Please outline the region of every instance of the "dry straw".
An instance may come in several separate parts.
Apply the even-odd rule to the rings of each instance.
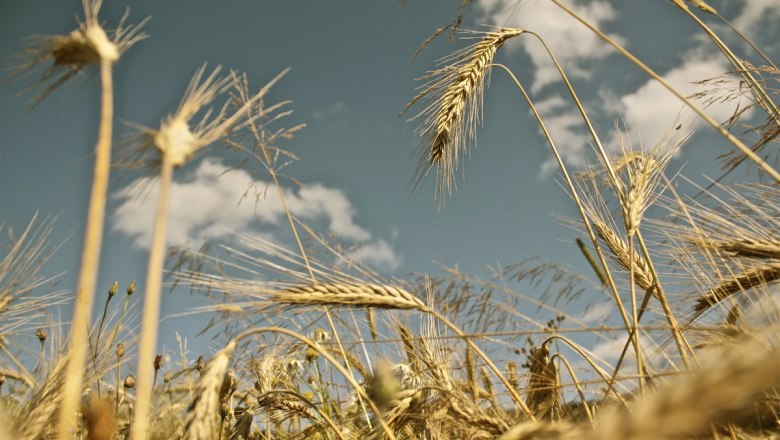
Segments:
[[[418,182],[426,177],[432,166],[437,166],[437,181],[436,188],[438,197],[453,190],[454,172],[458,165],[461,152],[466,153],[468,149],[468,143],[474,139],[476,127],[480,120],[484,85],[492,67],[493,59],[498,49],[509,39],[524,33],[521,29],[501,28],[491,32],[479,33],[482,37],[479,42],[458,51],[440,60],[440,68],[430,72],[420,80],[425,81],[421,91],[407,105],[405,111],[418,102],[425,102],[425,108],[414,118],[424,118],[420,130],[423,135],[429,138],[424,150],[422,150],[416,178]]]
[[[123,51],[146,36],[140,32],[141,25],[123,28],[124,17],[111,39],[99,23],[98,16],[101,0],[82,0],[85,19],[79,28],[66,37],[57,36],[42,39],[37,46],[28,53],[27,64],[22,63],[18,72],[24,72],[34,69],[43,63],[53,62],[34,86],[42,84],[60,75],[33,101],[33,105],[84,67],[99,65],[101,89],[101,106],[98,137],[95,156],[94,172],[78,277],[68,360],[59,419],[58,436],[62,440],[72,437],[75,427],[79,401],[82,391],[82,379],[87,351],[87,330],[90,320],[99,265],[110,168],[113,125],[113,90],[112,67],[118,60]]]
[[[704,363],[702,368],[673,383],[633,405],[630,409],[626,408],[613,412],[604,412],[600,419],[599,430],[589,438],[637,440],[691,438],[710,433],[710,425],[714,422],[725,424],[734,421],[743,411],[751,408],[765,391],[780,385],[780,354],[776,349],[768,350],[762,345],[748,340],[711,354],[709,363]]]

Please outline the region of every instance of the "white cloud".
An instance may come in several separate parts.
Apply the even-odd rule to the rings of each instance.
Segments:
[[[548,98],[535,104],[549,133],[552,138],[561,157],[567,165],[578,167],[586,165],[586,158],[589,137],[584,132],[584,124],[580,114],[573,105],[569,105],[563,98],[557,95]],[[556,159],[551,155],[541,166],[541,176],[545,176],[558,167]]]
[[[353,260],[360,261],[372,267],[381,267],[391,271],[398,269],[401,264],[400,258],[396,255],[392,246],[385,239],[379,239],[360,245],[354,250],[347,252],[346,257]]]
[[[600,303],[596,304],[590,307],[587,312],[579,319],[586,323],[599,323],[603,322],[606,318],[610,317],[615,311],[615,304],[610,301]]]
[[[755,28],[762,20],[768,25],[777,26],[777,20],[780,20],[780,3],[776,0],[749,0],[744,2],[744,6],[738,17],[731,22],[735,27],[750,34],[754,33],[753,31],[762,28]]]
[[[641,139],[646,144],[651,146],[662,137],[681,116],[686,119],[693,114],[681,101],[655,80],[651,79],[634,91],[618,98],[607,106],[617,110],[630,132],[630,138]],[[730,70],[730,66],[718,55],[703,55],[695,53],[689,53],[681,64],[665,73],[662,77],[685,97],[703,91],[710,86],[695,84],[695,82],[724,75]],[[705,108],[705,112],[717,122],[723,122],[733,114],[738,104],[743,106],[748,103],[744,100],[726,102],[717,102]],[[695,130],[706,123],[700,118],[696,117],[688,128]],[[703,102],[695,101],[696,106],[703,107]]]
[[[621,354],[628,338],[627,334],[610,340],[598,342],[590,351],[592,358],[605,362],[609,365],[615,365]],[[632,344],[628,349],[621,368],[622,372],[636,371],[636,362]],[[655,343],[651,338],[645,335],[640,335],[639,340],[640,345],[644,353],[654,353],[658,346]]]
[[[537,33],[546,42],[561,64],[565,66],[567,75],[575,77],[586,78],[591,77],[588,65],[611,54],[613,50],[596,35],[551,2],[545,1],[517,2],[517,0],[478,0],[483,13],[482,19],[490,25],[522,28]],[[531,91],[538,91],[545,86],[561,80],[559,74],[544,47],[532,36],[519,37],[522,46],[530,56],[535,68],[535,74]],[[608,1],[596,0],[583,4],[568,5],[579,15],[599,28],[616,19],[617,14]],[[609,36],[622,43],[622,38],[614,35]]]
[[[172,183],[169,210],[168,245],[182,245],[199,246],[205,238],[220,239],[232,232],[267,232],[277,226],[285,226],[287,222],[283,207],[272,185],[266,182],[253,180],[247,172],[238,169],[224,174],[225,167],[216,159],[205,159],[185,180]],[[400,265],[400,259],[387,241],[372,236],[371,232],[355,222],[356,212],[350,200],[342,190],[328,187],[320,183],[308,183],[295,188],[283,188],[286,203],[294,216],[307,222],[325,222],[328,232],[361,245],[351,257],[377,268],[395,271]],[[120,203],[113,215],[113,229],[131,238],[137,247],[148,249],[151,243],[153,216],[156,208],[157,190],[157,179],[143,178],[119,192],[115,197]],[[136,197],[135,184],[152,187],[145,197]],[[256,203],[253,199],[254,190],[261,194]],[[242,200],[246,194],[249,199]]]

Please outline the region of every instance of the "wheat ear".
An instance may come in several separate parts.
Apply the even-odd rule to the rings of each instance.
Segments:
[[[289,304],[300,305],[307,304],[320,305],[324,304],[399,309],[423,309],[424,307],[420,300],[402,288],[390,285],[384,285],[365,283],[320,283],[296,286],[281,290],[269,291],[268,294],[275,302]]]
[[[188,411],[183,434],[181,438],[187,440],[207,440],[213,437],[220,401],[220,392],[230,361],[230,357],[236,346],[236,342],[231,342],[214,356],[207,364],[203,371],[191,404]]]
[[[485,34],[480,41],[441,60],[442,67],[429,73],[421,79],[427,82],[421,91],[411,100],[404,111],[421,100],[432,100],[417,117],[424,117],[421,131],[429,136],[429,141],[420,155],[417,177],[418,181],[425,177],[432,166],[437,166],[437,196],[441,196],[443,191],[450,193],[453,187],[454,171],[458,165],[460,153],[468,151],[468,142],[474,138],[476,126],[479,121],[485,80],[489,77],[493,59],[497,51],[508,39],[523,34],[523,29],[502,28]]]
[[[597,234],[611,252],[615,262],[629,273],[633,265],[633,269],[634,283],[647,292],[652,292],[656,297],[655,284],[646,261],[636,251],[630,252],[626,243],[615,231],[602,221],[594,218],[593,222],[594,228]]]
[[[699,297],[694,308],[695,317],[699,315],[714,305],[733,295],[780,279],[780,263],[775,262],[774,262],[753,267],[735,275],[721,282],[715,287]]]

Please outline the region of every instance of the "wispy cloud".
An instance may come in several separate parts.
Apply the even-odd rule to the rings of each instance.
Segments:
[[[235,170],[225,173],[225,167],[216,159],[206,159],[190,175],[172,185],[169,219],[168,244],[198,246],[206,239],[221,239],[232,233],[250,232],[264,234],[272,234],[287,223],[283,207],[270,183],[255,180],[244,170]],[[357,211],[343,190],[316,183],[307,183],[295,188],[283,187],[286,202],[292,214],[303,221],[322,223],[329,233],[357,244],[349,256],[378,269],[393,271],[400,266],[400,258],[387,240],[374,237],[370,231],[356,222]],[[156,179],[144,178],[118,192],[115,198],[120,202],[113,215],[113,229],[131,238],[136,246],[146,249],[150,246],[153,217],[156,203]],[[138,197],[134,184],[152,187],[146,197]],[[248,188],[254,188],[261,196],[256,200],[246,200]]]
[[[344,128],[348,125],[344,116],[349,112],[349,108],[344,101],[338,100],[330,106],[326,108],[314,110],[312,113],[312,119],[317,122],[325,124],[329,129],[334,130],[340,128]]]
[[[528,29],[537,33],[544,39],[561,63],[567,67],[567,74],[575,77],[588,78],[592,72],[590,66],[612,53],[611,49],[594,34],[552,3],[545,1],[517,2],[517,0],[479,0],[478,4],[483,13],[482,21],[494,26],[504,26]],[[521,38],[521,45],[530,57],[535,69],[532,91],[540,91],[544,86],[560,81],[558,73],[547,52],[535,38]],[[600,28],[617,18],[617,14],[608,1],[597,0],[588,3],[571,5],[572,9],[585,19]],[[621,42],[623,40],[618,35],[609,35]]]
[[[586,323],[601,323],[609,317],[614,314],[616,307],[614,303],[610,301],[600,303],[596,304],[588,308],[588,309],[580,319]]]

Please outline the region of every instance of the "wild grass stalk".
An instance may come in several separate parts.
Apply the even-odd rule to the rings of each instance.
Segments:
[[[143,157],[148,149],[156,148],[161,157],[159,189],[151,249],[149,257],[138,362],[138,390],[133,429],[133,438],[146,438],[153,385],[152,381],[158,329],[162,276],[165,253],[168,201],[174,168],[184,165],[198,151],[224,138],[237,129],[244,126],[249,122],[242,122],[256,103],[262,99],[269,89],[284,73],[280,74],[249,100],[234,111],[230,111],[229,103],[225,104],[217,115],[213,116],[208,112],[194,128],[190,128],[190,120],[213,100],[233,86],[235,77],[228,76],[218,79],[219,66],[204,80],[205,64],[194,76],[176,113],[165,120],[159,130],[143,130],[136,154]]]

